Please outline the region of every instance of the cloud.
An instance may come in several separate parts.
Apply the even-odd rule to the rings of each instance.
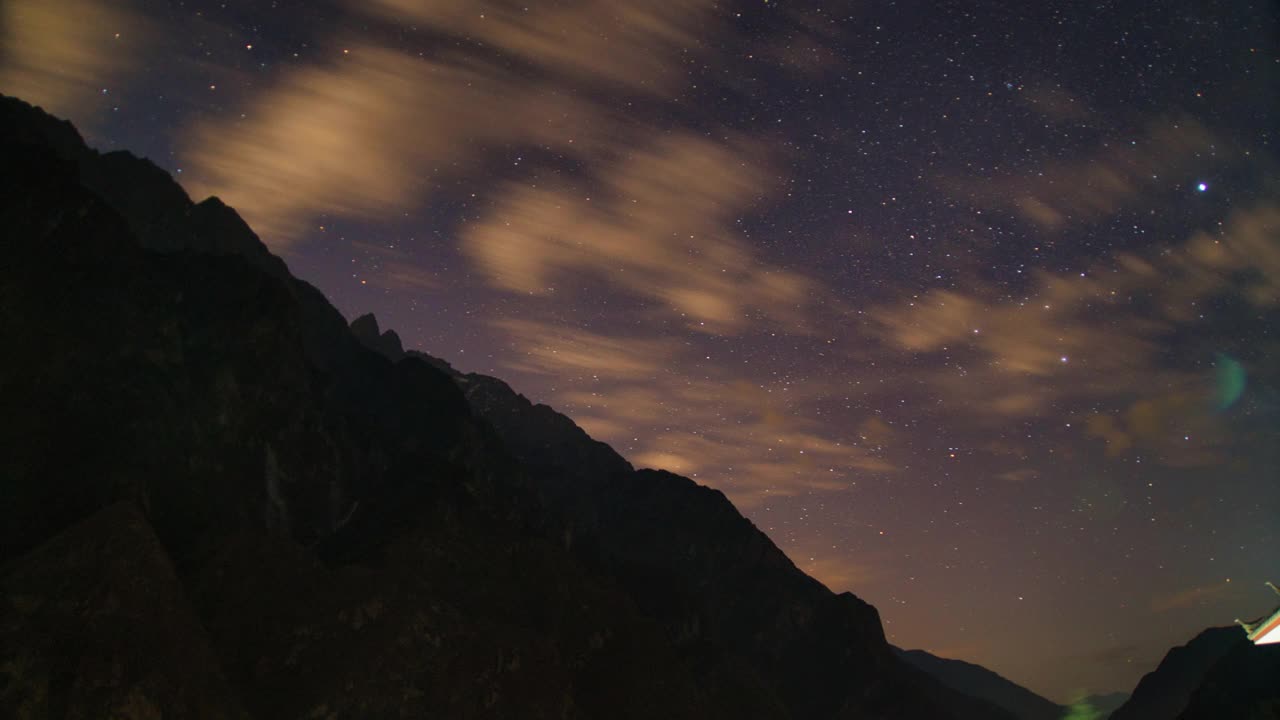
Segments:
[[[1280,205],[1264,203],[1232,213],[1217,232],[1198,232],[1182,243],[1145,255],[1123,254],[1074,274],[1039,273],[1024,297],[1012,300],[1001,289],[976,287],[968,292],[940,290],[871,312],[881,337],[900,352],[947,357],[924,372],[923,380],[948,403],[968,409],[974,420],[1000,426],[1012,418],[1059,417],[1078,412],[1086,433],[1104,440],[1110,454],[1120,455],[1132,448],[1159,448],[1162,461],[1171,465],[1201,465],[1219,459],[1213,448],[1225,440],[1222,419],[1214,413],[1213,370],[1168,365],[1163,353],[1170,336],[1199,326],[1207,300],[1230,295],[1265,311],[1280,304]]]
[[[787,424],[794,427],[785,432],[769,432],[756,425],[732,426],[698,426],[692,423],[657,433],[641,451],[632,455],[632,461],[639,466],[667,469],[712,485],[726,492],[738,507],[749,510],[773,499],[819,492],[837,492],[849,489],[851,477],[865,477],[867,473],[885,474],[896,469],[886,460],[854,444],[825,437],[805,427],[810,424],[798,417],[790,417]]]
[[[1086,418],[1086,434],[1103,440],[1108,456],[1121,456],[1131,449],[1148,450],[1156,449],[1161,462],[1167,466],[1186,467],[1221,465],[1224,459],[1220,451],[1230,439],[1226,428],[1214,412],[1214,388],[1208,379],[1200,377],[1182,378],[1183,386],[1135,400],[1122,411],[1114,414],[1093,414]],[[1169,373],[1161,373],[1172,383],[1178,380]]]
[[[1091,156],[1081,160],[1050,162],[1034,174],[984,182],[981,190],[975,190],[971,180],[943,182],[954,194],[973,197],[984,206],[1010,209],[1043,230],[1052,231],[1110,216],[1149,190],[1169,187],[1171,178],[1184,175],[1209,155],[1222,162],[1231,156],[1231,144],[1215,135],[1192,117],[1154,119],[1131,143],[1101,145]],[[1060,91],[1044,89],[1033,93],[1028,102],[1057,121],[1076,119],[1085,111],[1074,99]]]
[[[1229,583],[1214,583],[1184,589],[1171,593],[1159,595],[1152,598],[1151,603],[1152,612],[1165,612],[1190,608],[1210,604],[1221,598],[1231,589]]]
[[[785,6],[772,21],[785,30],[780,32],[756,54],[761,54],[773,60],[779,66],[795,72],[801,81],[809,81],[820,78],[823,74],[847,66],[849,58],[841,53],[840,25],[831,14],[824,13],[820,8],[816,9]]]
[[[601,281],[643,299],[657,301],[681,316],[691,328],[714,334],[738,332],[756,315],[767,317],[795,332],[802,330],[803,312],[813,283],[802,275],[767,265],[732,229],[735,219],[759,201],[766,189],[762,170],[746,160],[753,152],[747,141],[716,142],[684,134],[661,140],[599,170],[601,192],[590,196],[578,189],[506,188],[504,201],[483,221],[469,226],[463,238],[464,249],[487,274],[495,286],[518,294],[547,295],[560,283],[572,286],[583,277]]]
[[[473,41],[546,72],[567,75],[581,81],[617,86],[648,93],[661,93],[678,78],[678,66],[673,60],[697,44],[715,17],[715,3],[708,0],[670,0],[656,4],[647,0],[586,0],[559,7],[548,4],[524,5],[496,0],[460,3],[441,0],[376,0],[368,4],[368,10],[399,21],[408,20]]]
[[[428,187],[478,169],[495,148],[535,147],[572,156],[589,165],[629,147],[633,121],[613,109],[609,93],[659,92],[680,68],[680,61],[712,14],[713,3],[689,0],[657,4],[641,2],[584,2],[561,8],[518,8],[506,2],[451,3],[386,0],[355,5],[355,12],[410,22],[423,29],[459,37],[427,57],[392,49],[375,41],[373,29],[327,42],[328,59],[286,71],[278,79],[227,114],[189,127],[183,144],[187,183],[195,194],[216,194],[239,210],[273,249],[282,250],[306,236],[319,213],[348,218],[373,218],[425,202]],[[708,298],[688,297],[684,304],[706,306]]]
[[[714,377],[701,376],[688,345],[655,334],[609,335],[536,321],[507,319],[493,324],[517,349],[505,363],[509,370],[555,378],[564,385],[547,400],[568,414],[596,438],[609,443],[639,466],[660,468],[686,475],[725,491],[739,507],[754,507],[772,498],[846,489],[855,476],[892,473],[896,470],[878,444],[890,433],[873,422],[864,425],[875,437],[842,436],[839,429],[809,418],[809,404],[831,393],[831,386],[815,382],[806,386],[770,385],[724,368]]]
[[[77,117],[86,109],[90,100],[115,91],[114,83],[135,67],[138,53],[148,42],[151,35],[149,25],[123,3],[108,3],[95,0],[6,0],[0,7],[0,87],[7,94],[20,97],[57,115]]]
[[[654,377],[677,352],[672,341],[661,339],[616,338],[567,327],[560,327],[528,321],[507,319],[496,321],[492,324],[515,344],[520,352],[508,363],[513,369],[567,379],[584,376],[639,381]]]
[[[875,447],[890,446],[898,440],[899,432],[879,417],[875,416],[870,416],[857,425],[858,436],[866,445]]]
[[[710,1],[576,3],[554,8],[525,8],[504,2],[448,3],[382,0],[361,6],[372,28],[333,48],[330,59],[289,70],[232,113],[189,129],[184,173],[194,192],[216,194],[239,209],[277,251],[318,231],[319,217],[376,218],[426,202],[428,188],[481,171],[492,154],[528,147],[534,156],[558,156],[561,165],[509,171],[456,229],[461,249],[491,287],[522,299],[518,315],[491,322],[489,329],[516,350],[503,362],[512,373],[557,378],[553,401],[593,434],[618,446],[636,462],[697,476],[748,503],[774,495],[844,488],[850,471],[893,471],[879,451],[820,424],[801,419],[799,387],[772,394],[747,375],[698,376],[691,346],[676,334],[691,329],[706,335],[745,334],[767,326],[796,336],[809,332],[810,297],[821,290],[808,276],[770,264],[737,230],[739,219],[758,208],[775,181],[771,162],[751,139],[723,131],[705,135],[649,125],[641,112],[614,109],[645,103],[658,108],[683,79],[683,64],[718,11]],[[421,57],[373,43],[379,22],[390,17],[457,41],[440,43],[447,50]],[[411,258],[378,249],[368,267],[369,282],[402,289],[434,288],[435,277],[414,271]],[[593,313],[604,332],[546,319],[601,285],[609,288],[610,303]]]
[[[1020,483],[1036,479],[1039,475],[1039,471],[1031,468],[1017,468],[999,473],[995,476],[998,479],[1015,483]]]
[[[800,570],[822,583],[833,592],[856,592],[865,593],[878,577],[874,567],[868,564],[855,562],[837,553],[829,553],[819,550],[807,553],[796,549],[791,549],[786,552]]]
[[[590,148],[588,125],[597,118],[591,109],[568,100],[558,103],[549,88],[515,82],[500,68],[473,62],[444,63],[374,46],[356,44],[329,63],[293,70],[251,102],[243,120],[226,118],[198,125],[189,132],[187,148],[189,186],[198,194],[217,194],[244,214],[269,244],[280,249],[301,238],[319,213],[342,217],[370,218],[422,201],[422,180],[499,142],[568,145],[577,137]]]
[[[381,244],[363,241],[351,241],[351,249],[361,251],[365,256],[368,269],[360,273],[360,280],[391,290],[400,291],[432,291],[441,289],[443,285],[439,277],[438,270],[430,264],[418,260],[410,253],[393,245]]]

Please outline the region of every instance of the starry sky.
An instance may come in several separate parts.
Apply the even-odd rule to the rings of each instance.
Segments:
[[[786,0],[367,0],[200,2],[145,0],[4,0],[0,5],[0,88],[74,121],[93,146],[130,149],[170,171],[197,200],[215,194],[236,208],[297,275],[317,285],[349,318],[372,311],[410,347],[507,380],[523,394],[556,407],[639,466],[668,468],[720,489],[804,569],[837,591],[850,590],[879,607],[890,641],[980,663],[1061,703],[1082,692],[1128,690],[1165,652],[1205,627],[1261,614],[1273,600],[1262,581],[1280,579],[1280,212],[1278,10],[1272,2],[790,2]]]

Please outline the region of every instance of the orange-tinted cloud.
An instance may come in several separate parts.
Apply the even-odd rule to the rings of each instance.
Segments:
[[[590,197],[580,191],[510,187],[505,200],[483,222],[469,226],[464,238],[464,249],[501,289],[528,295],[547,295],[560,283],[571,285],[581,276],[607,282],[640,298],[658,301],[685,318],[687,326],[710,333],[732,333],[746,325],[750,314],[764,315],[798,333],[812,283],[801,275],[769,266],[732,229],[735,219],[764,194],[765,183],[762,171],[747,160],[751,149],[746,142],[715,142],[687,135],[666,138],[600,170],[602,192]]]
[[[1280,205],[1264,204],[1232,214],[1217,233],[1197,233],[1182,244],[1143,256],[1123,255],[1076,274],[1040,273],[1027,295],[1014,301],[997,293],[940,291],[872,312],[883,338],[904,352],[945,354],[953,359],[946,368],[927,372],[927,383],[939,392],[945,403],[966,408],[975,420],[999,424],[1011,417],[1042,417],[1065,409],[1064,402],[1108,410],[1083,417],[1084,431],[1107,442],[1108,453],[1119,455],[1134,447],[1158,448],[1161,461],[1173,465],[1196,465],[1214,461],[1219,455],[1212,450],[1223,438],[1219,419],[1212,411],[1211,373],[1165,368],[1158,352],[1166,335],[1199,320],[1194,309],[1216,295],[1233,294],[1263,309],[1280,303]],[[1135,296],[1145,299],[1141,307],[1132,303]]]
[[[1168,594],[1159,595],[1152,598],[1151,603],[1151,609],[1155,612],[1164,612],[1206,605],[1222,598],[1231,588],[1230,584],[1225,582],[1192,587]]]
[[[802,571],[821,582],[830,590],[837,593],[848,592],[856,592],[865,593],[877,578],[877,571],[871,564],[854,562],[834,548],[829,550],[821,549],[808,552],[795,548],[787,548],[787,554]]]
[[[6,0],[0,7],[0,91],[43,107],[51,113],[77,118],[91,99],[118,90],[113,85],[135,66],[137,54],[149,41],[151,33],[148,25],[124,3],[83,0]]]
[[[768,387],[728,372],[712,379],[688,370],[697,363],[684,344],[657,336],[610,336],[539,322],[507,320],[495,323],[517,349],[506,363],[509,370],[553,376],[567,385],[548,399],[596,437],[613,445],[639,466],[660,468],[683,474],[724,490],[739,507],[757,506],[775,497],[846,489],[854,477],[895,472],[895,467],[884,455],[877,436],[874,441],[807,418],[803,407],[831,390],[818,384],[801,387]]]
[[[1034,174],[985,183],[982,190],[975,193],[972,183],[952,180],[944,183],[956,194],[975,198],[980,204],[1012,210],[1041,229],[1052,231],[1110,216],[1151,189],[1168,187],[1172,178],[1183,174],[1211,154],[1221,161],[1231,156],[1230,144],[1217,137],[1192,117],[1155,119],[1132,143],[1102,145],[1090,157],[1080,160],[1050,162]],[[1064,93],[1040,90],[1029,99],[1040,110],[1060,120],[1068,119],[1076,115],[1078,102]]]
[[[245,119],[223,119],[195,126],[189,136],[187,182],[195,194],[216,194],[238,209],[272,247],[282,248],[303,237],[318,213],[342,217],[372,217],[422,201],[420,182],[498,142],[569,144],[577,137],[585,149],[591,146],[586,128],[597,118],[588,107],[552,98],[548,88],[518,83],[499,69],[479,63],[441,63],[370,45],[354,44],[328,63],[292,71],[249,103]]]
[[[678,66],[673,62],[682,52],[695,45],[714,18],[715,3],[708,0],[670,0],[658,3],[641,0],[588,0],[560,6],[545,4],[524,5],[496,0],[457,2],[453,0],[374,0],[367,9],[397,20],[406,20],[475,41],[529,65],[587,82],[622,86],[631,90],[652,93],[665,91],[677,77]]]
[[[657,92],[680,66],[680,59],[711,16],[713,4],[702,0],[681,0],[669,4],[585,2],[561,8],[519,8],[503,2],[457,3],[386,0],[355,5],[354,10],[409,21],[417,26],[467,39],[427,58],[379,46],[360,33],[330,40],[329,59],[288,71],[233,111],[190,128],[185,143],[186,182],[196,195],[215,194],[237,208],[270,246],[280,251],[305,236],[318,214],[369,219],[425,201],[425,187],[474,167],[496,147],[538,146],[593,162],[625,150],[632,141],[631,120],[617,113],[597,92]],[[691,297],[685,303],[706,306],[708,298]]]
[[[654,339],[617,338],[577,329],[519,320],[498,320],[492,325],[513,342],[518,352],[507,362],[512,369],[564,378],[568,380],[582,376],[637,381],[653,377],[674,357],[676,350],[673,341]]]
[[[390,290],[408,290],[427,291],[440,289],[442,285],[436,268],[417,260],[407,252],[394,246],[354,240],[351,244],[352,249],[361,251],[368,259],[369,268],[358,277],[363,282]]]
[[[892,445],[897,438],[898,432],[882,419],[876,416],[871,416],[858,424],[858,436],[867,447],[884,447]]]

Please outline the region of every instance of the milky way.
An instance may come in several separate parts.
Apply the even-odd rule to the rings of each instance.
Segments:
[[[464,369],[498,375],[532,398],[555,406],[638,465],[665,467],[722,490],[804,569],[837,591],[850,590],[878,606],[891,642],[981,663],[1060,702],[1082,691],[1127,690],[1166,650],[1205,627],[1259,614],[1270,599],[1262,581],[1280,579],[1280,485],[1275,481],[1280,452],[1280,189],[1277,185],[1277,15],[1272,3],[717,3],[706,0],[231,2],[9,1],[3,6],[0,88],[72,119],[100,149],[127,148],[171,171],[197,199],[214,193],[236,207],[269,245],[350,317],[371,311],[407,343]]]

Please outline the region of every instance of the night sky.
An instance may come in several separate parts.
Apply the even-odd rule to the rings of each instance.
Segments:
[[[298,276],[315,284],[350,318],[372,311],[411,347],[501,379],[564,412],[638,466],[668,468],[720,489],[804,569],[837,591],[851,590],[878,607],[891,642],[980,663],[1061,703],[1081,692],[1128,690],[1167,650],[1207,626],[1260,615],[1274,600],[1262,581],[1280,579],[1280,81],[1278,9],[1274,2],[712,2],[708,0],[368,0],[213,2],[93,0],[2,0],[0,88],[72,120],[97,148],[127,148],[172,172],[197,200],[214,193],[236,208]]]

